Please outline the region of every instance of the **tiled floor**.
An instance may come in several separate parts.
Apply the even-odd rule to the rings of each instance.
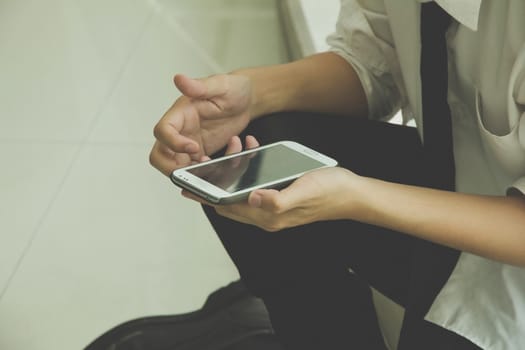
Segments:
[[[125,320],[146,315],[185,312],[199,307],[208,293],[236,278],[237,274],[198,206],[180,198],[177,189],[147,164],[154,123],[179,94],[170,79],[176,71],[199,77],[239,67],[284,62],[287,56],[280,29],[275,0],[3,0],[0,6],[0,159],[3,165],[0,174],[0,350],[43,350],[80,349],[103,331]]]

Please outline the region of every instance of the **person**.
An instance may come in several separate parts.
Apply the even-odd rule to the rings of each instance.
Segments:
[[[398,349],[497,349],[516,350],[525,348],[525,26],[525,2],[518,0],[404,1],[342,0],[336,31],[328,39],[332,50],[286,64],[244,69],[200,79],[176,75],[173,81],[182,94],[153,129],[156,139],[149,161],[166,175],[176,168],[207,159],[225,147],[227,154],[290,137],[337,159],[342,166],[308,173],[283,190],[254,190],[246,202],[224,206],[204,205],[205,211],[249,289],[264,300],[277,334],[288,349],[385,349],[373,310],[369,285],[374,287],[406,308]],[[424,24],[432,22],[422,17],[429,5],[446,14],[449,22],[443,29],[444,69],[440,74],[434,63],[423,65],[425,51],[439,50],[438,37],[424,37]],[[446,126],[433,136],[434,121],[427,117],[437,110],[438,117],[449,113],[454,162],[431,147],[447,148]],[[414,118],[418,129],[384,122],[401,107],[405,121]],[[424,75],[436,75],[444,91],[439,91]],[[446,103],[446,110],[433,104],[439,94]]]

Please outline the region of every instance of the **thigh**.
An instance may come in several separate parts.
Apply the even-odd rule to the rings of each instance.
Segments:
[[[311,283],[321,283],[347,274],[349,268],[353,270],[359,278],[400,304],[405,305],[410,276],[411,259],[413,243],[410,237],[379,228],[350,221],[318,222],[303,226],[286,229],[276,233],[269,233],[254,226],[245,225],[217,215],[211,207],[204,208],[211,223],[250,291],[260,297],[271,294],[285,285],[300,285],[310,289]]]
[[[313,274],[322,275],[350,267],[371,285],[399,303],[404,304],[409,275],[414,238],[387,229],[346,220],[315,223],[270,234],[252,226],[244,225],[218,216],[208,207],[206,213],[243,278],[257,290],[264,290],[276,282],[268,283],[267,278],[279,279],[288,281],[306,279]],[[421,185],[425,183],[421,168],[422,150],[417,131],[413,128],[366,120],[305,113],[283,113],[265,117],[252,123],[244,133],[256,136],[262,144],[283,140],[293,140],[309,146],[338,160],[340,165],[362,175],[400,183]]]
[[[351,268],[371,285],[398,303],[406,307],[408,316],[403,325],[401,349],[413,349],[426,347],[434,349],[479,349],[474,344],[452,332],[423,320],[423,316],[453,268],[457,259],[457,251],[387,229],[351,221],[333,221],[317,223],[293,229],[290,236],[278,234],[270,235],[260,232],[262,238],[287,243],[279,245],[283,250],[275,256],[298,257],[297,267],[306,266],[306,274],[317,267],[321,269],[336,269],[342,266]],[[302,113],[290,113],[266,117],[252,124],[245,132],[256,136],[264,143],[288,139],[303,143],[338,160],[340,165],[362,175],[400,183],[427,187],[431,187],[440,182],[440,173],[427,173],[425,155],[416,129],[407,127],[359,119],[350,119]]]
[[[428,181],[424,172],[424,153],[416,128],[359,118],[353,118],[338,116],[331,116],[309,113],[295,112],[277,114],[264,117],[253,122],[242,134],[251,134],[255,136],[264,144],[288,139],[299,142],[328,155],[336,159],[342,167],[352,170],[360,175],[372,177],[395,182],[425,186]]]
[[[363,118],[351,118],[297,112],[269,116],[259,120],[248,128],[247,133],[252,133],[264,143],[288,139],[303,143],[338,160],[340,165],[360,175],[392,182],[422,186],[427,186],[428,180],[424,167],[424,153],[417,130],[415,128],[374,121]],[[308,228],[308,239],[312,247],[326,260],[328,255],[334,264],[345,264],[374,287],[400,304],[405,305],[405,297],[411,275],[413,250],[420,240],[388,229],[352,221],[320,222]]]

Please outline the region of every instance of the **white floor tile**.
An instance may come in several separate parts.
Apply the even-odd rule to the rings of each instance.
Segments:
[[[203,76],[247,65],[279,63],[285,55],[274,0],[49,0],[4,0],[0,6],[0,157],[4,166],[0,175],[0,291],[0,349],[43,350],[80,349],[103,332],[123,321],[148,315],[180,313],[198,308],[210,292],[239,276],[198,205],[180,197],[178,189],[148,164],[148,152],[153,141],[152,127],[179,94],[170,79],[178,71],[193,76]]]
[[[0,114],[1,118],[0,139],[9,140],[58,140],[77,141],[85,137],[93,120],[103,104],[151,14],[150,8],[141,0],[97,0],[93,1],[79,0],[68,1],[64,0],[34,1],[26,0],[7,0],[2,2],[0,14],[0,63]]]
[[[73,168],[69,177],[48,216],[42,225],[28,255],[17,273],[0,304],[0,348],[5,349],[54,349],[79,349],[101,333],[120,322],[141,316],[184,312],[198,308],[212,290],[238,277],[236,271],[206,220],[199,206],[180,197],[179,192],[170,182],[147,164],[147,149],[140,146],[86,146]]]
[[[101,114],[97,123],[89,139],[92,142],[100,142],[153,143],[153,127],[168,108],[180,94],[174,85],[172,78],[176,73],[183,73],[193,76],[206,76],[215,72],[211,62],[197,53],[190,39],[181,38],[169,20],[165,16],[155,15],[138,46],[135,54],[128,65],[108,104]]]
[[[129,143],[140,142],[153,143],[152,129],[166,110],[180,94],[172,82],[173,74],[182,73],[196,77],[201,77],[220,72],[226,72],[236,68],[281,63],[286,61],[286,53],[275,8],[273,5],[273,14],[244,18],[221,18],[213,17],[203,20],[200,14],[181,16],[175,9],[175,2],[170,2],[171,5],[157,8],[157,13],[151,22],[115,91],[101,115],[89,139],[90,142],[124,142]]]
[[[59,144],[18,144],[0,143],[0,158],[3,164],[0,179],[0,298],[7,285],[8,281],[22,254],[26,248],[45,213],[64,179],[76,148],[75,145]]]

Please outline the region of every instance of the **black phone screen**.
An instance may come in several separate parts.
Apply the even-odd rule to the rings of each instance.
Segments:
[[[215,162],[205,164],[188,170],[192,174],[230,193],[265,184],[321,167],[325,164],[312,158],[302,154],[282,144],[260,150]]]

